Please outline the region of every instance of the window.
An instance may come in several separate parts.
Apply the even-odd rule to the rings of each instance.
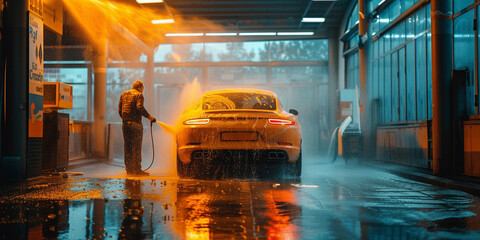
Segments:
[[[68,109],[60,110],[62,112],[70,114],[70,120],[88,121],[88,100],[88,93],[91,89],[91,86],[88,85],[88,68],[52,68],[46,67],[44,70],[44,82],[62,82],[67,84],[72,85],[73,103],[72,109]]]

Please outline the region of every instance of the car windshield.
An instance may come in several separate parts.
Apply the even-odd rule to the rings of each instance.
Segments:
[[[214,94],[211,94],[204,97],[202,107],[203,110],[276,110],[276,100],[274,96],[269,95],[254,93],[218,93]]]

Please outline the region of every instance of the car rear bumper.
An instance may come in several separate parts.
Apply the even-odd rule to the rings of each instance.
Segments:
[[[205,160],[208,161],[227,161],[230,159],[234,159],[238,158],[240,160],[245,159],[249,160],[250,159],[257,163],[265,163],[269,164],[295,162],[299,158],[300,148],[292,146],[283,146],[279,145],[274,147],[259,148],[258,145],[254,148],[232,148],[232,146],[221,148],[218,147],[214,149],[210,148],[206,148],[199,146],[189,146],[179,147],[177,150],[178,157],[185,165],[193,161]]]

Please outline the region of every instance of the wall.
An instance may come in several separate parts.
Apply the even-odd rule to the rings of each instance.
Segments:
[[[412,124],[407,124],[383,126],[377,127],[377,160],[412,166],[431,169],[431,160],[429,157],[429,137],[427,125],[428,125],[426,121]]]

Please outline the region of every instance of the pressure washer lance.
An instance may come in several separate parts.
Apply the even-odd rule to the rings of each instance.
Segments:
[[[154,162],[155,158],[154,140],[153,137],[153,123],[155,122],[151,122],[150,125],[151,140],[152,144],[152,160],[150,165],[145,169],[142,171],[146,171],[151,168]]]

